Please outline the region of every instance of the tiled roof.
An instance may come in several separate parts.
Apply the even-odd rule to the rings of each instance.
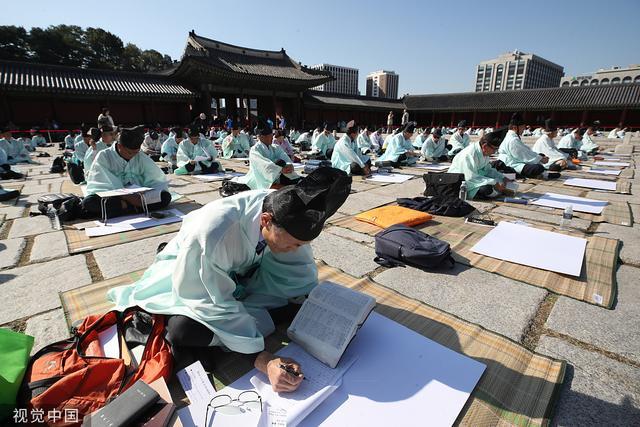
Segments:
[[[341,108],[339,107],[350,108],[396,110],[405,108],[401,100],[397,100],[385,99],[361,96],[350,96],[320,92],[305,92],[305,105],[320,105],[329,108]]]
[[[6,61],[0,61],[0,90],[36,93],[48,93],[78,95],[102,95],[128,97],[188,99],[196,97],[196,94],[183,86],[165,77],[141,73],[120,72],[104,70],[84,69],[73,67]]]
[[[190,32],[187,44],[182,60],[192,60],[211,68],[213,71],[232,76],[239,76],[243,78],[265,78],[294,81],[310,87],[333,79],[330,73],[310,69],[302,66],[290,58],[283,49],[279,51],[272,51],[260,50],[236,46],[205,38]]]
[[[449,94],[419,95],[406,95],[403,100],[409,110],[418,111],[480,111],[484,110],[499,111],[511,111],[522,110],[537,111],[558,109],[569,110],[576,110],[602,108],[609,109],[631,107],[640,107],[640,84],[622,84],[618,85],[566,87],[487,92],[455,93]]]

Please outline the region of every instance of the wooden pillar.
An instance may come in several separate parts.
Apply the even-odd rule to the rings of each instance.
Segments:
[[[451,116],[449,128],[450,126],[451,128],[455,126],[455,111],[453,112],[451,112]]]
[[[475,110],[473,111],[472,122],[471,127],[473,127],[474,129],[475,125],[477,112]]]
[[[497,113],[496,122],[494,127],[497,128],[499,128],[500,127],[501,113],[499,110]]]
[[[435,111],[432,111],[431,122],[431,127],[433,128],[435,125]]]
[[[627,108],[624,108],[621,115],[619,125],[620,128],[624,128],[625,127],[624,125],[626,121],[627,113]]]
[[[588,126],[588,118],[589,114],[588,110],[584,110],[582,114],[581,122],[580,125],[581,127],[586,126]]]

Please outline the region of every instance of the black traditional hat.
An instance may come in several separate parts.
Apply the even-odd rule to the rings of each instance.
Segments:
[[[415,122],[408,122],[407,125],[406,123],[402,129],[403,132],[412,133],[414,133],[415,129]]]
[[[200,135],[200,128],[197,126],[191,126],[189,129],[188,133],[189,137],[199,137]]]
[[[461,120],[460,122],[459,120],[457,127],[460,128],[465,127],[466,129],[467,125],[467,121],[465,120]]]
[[[581,136],[585,134],[587,129],[585,128],[578,128],[577,130],[576,128],[576,133]]]
[[[119,138],[118,142],[125,147],[134,150],[139,149],[144,140],[144,125],[140,125],[132,128],[122,128]]]
[[[101,136],[101,132],[98,128],[94,127],[91,127],[87,132],[86,134],[91,137],[92,140],[97,141],[99,140]]]
[[[500,128],[491,132],[484,134],[480,141],[481,144],[486,143],[496,148],[498,148],[505,137],[508,131],[508,127],[504,127]]]
[[[357,133],[358,131],[358,127],[355,121],[353,119],[346,124],[347,129],[346,133],[349,134]]]
[[[183,138],[184,136],[184,132],[182,128],[180,127],[173,127],[172,129],[171,127],[171,132],[172,132],[177,136],[175,137]]]
[[[556,130],[557,128],[555,125],[554,121],[550,118],[547,118],[544,123],[545,131],[550,132],[552,132]]]
[[[343,171],[339,169],[322,166],[300,180],[297,184],[284,187],[279,190],[268,195],[273,208],[275,222],[282,227],[295,238],[302,241],[310,241],[316,238],[320,233],[326,220],[334,214],[345,201],[350,193],[352,178]]]
[[[152,140],[158,140],[159,136],[157,132],[154,130],[153,130],[149,132],[149,135]]]
[[[257,135],[267,136],[272,134],[272,129],[269,125],[263,118],[259,117],[257,120],[257,124],[255,128],[255,131]]]
[[[522,125],[523,122],[520,113],[517,112],[512,115],[510,120],[509,125],[513,126],[517,126]]]
[[[442,136],[442,131],[438,128],[437,128],[431,133],[434,135],[440,137]]]

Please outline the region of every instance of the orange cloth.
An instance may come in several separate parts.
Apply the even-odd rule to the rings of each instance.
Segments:
[[[572,163],[577,165],[580,164],[581,164],[581,160],[577,159],[571,159]]]
[[[355,216],[356,219],[365,222],[370,223],[383,228],[386,228],[396,224],[403,224],[407,226],[412,226],[424,223],[432,219],[432,215],[427,213],[399,206],[393,205],[391,206],[385,206],[367,211],[361,213]]]

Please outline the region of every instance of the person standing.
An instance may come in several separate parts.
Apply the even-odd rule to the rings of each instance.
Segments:
[[[108,124],[111,128],[115,128],[114,120],[110,114],[110,110],[106,107],[103,107],[101,113],[98,117],[98,128],[100,128],[102,124]]]
[[[390,111],[387,118],[387,133],[391,133],[393,129],[394,114],[393,111]]]
[[[405,109],[404,108],[403,114],[401,120],[401,125],[404,127],[409,121],[409,114],[407,110]]]

